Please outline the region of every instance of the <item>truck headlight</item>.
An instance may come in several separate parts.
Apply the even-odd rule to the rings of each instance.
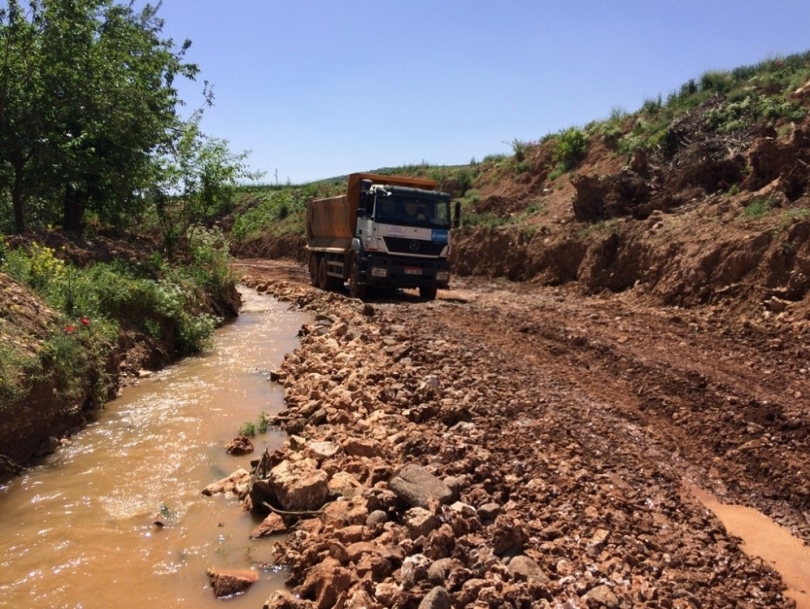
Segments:
[[[445,271],[438,271],[436,275],[436,280],[441,282],[448,281],[449,279],[449,272]]]
[[[387,277],[387,269],[385,268],[372,268],[371,273],[372,277],[383,278]]]

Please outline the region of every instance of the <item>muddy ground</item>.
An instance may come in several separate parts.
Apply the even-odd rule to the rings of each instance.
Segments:
[[[357,490],[315,517],[297,521],[285,545],[276,544],[272,561],[289,565],[291,593],[268,599],[267,607],[714,607],[791,607],[780,578],[762,560],[752,559],[690,492],[695,486],[710,491],[722,500],[757,507],[806,542],[810,541],[810,460],[808,453],[808,374],[805,325],[755,323],[711,306],[692,308],[660,307],[635,290],[585,297],[577,284],[555,287],[480,278],[459,278],[433,302],[421,302],[407,291],[362,303],[341,293],[324,293],[309,287],[304,267],[294,262],[248,260],[237,265],[248,284],[325,315],[302,332],[302,346],[279,370],[289,408],[280,419],[297,438],[274,461],[302,459],[310,442],[327,441],[341,445],[338,455],[317,461],[332,480],[341,471]],[[391,478],[406,465],[423,466],[456,493],[447,506],[433,501],[422,511],[390,491]]]

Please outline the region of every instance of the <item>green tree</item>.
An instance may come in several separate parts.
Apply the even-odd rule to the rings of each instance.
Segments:
[[[158,181],[152,193],[156,212],[163,234],[165,254],[171,259],[174,255],[178,242],[197,226],[203,225],[215,216],[230,211],[236,187],[242,180],[255,180],[262,176],[263,172],[252,171],[245,162],[249,152],[234,153],[229,150],[227,140],[207,136],[201,132],[199,124],[202,113],[198,112],[184,124],[171,150],[154,160]]]
[[[17,0],[9,0],[9,8],[0,14],[0,42],[4,42],[0,79],[0,146],[11,190],[16,228],[23,231],[25,200],[36,195],[61,206],[63,226],[69,230],[79,230],[85,211],[91,209],[102,218],[116,222],[143,209],[143,193],[154,179],[152,155],[170,148],[178,133],[179,123],[176,108],[180,102],[174,82],[179,75],[194,79],[198,66],[183,62],[189,40],[177,49],[172,41],[162,38],[163,21],[157,15],[160,4],[136,11],[131,3],[122,5],[112,0],[29,0],[27,13],[22,10]]]
[[[41,29],[41,14],[37,4],[32,3],[31,12],[27,14],[16,0],[8,0],[6,9],[0,9],[0,166],[0,187],[5,193],[10,194],[15,225],[18,231],[22,231],[25,224],[23,210],[30,175],[26,170],[42,144],[43,134],[42,116],[43,86],[38,34]]]

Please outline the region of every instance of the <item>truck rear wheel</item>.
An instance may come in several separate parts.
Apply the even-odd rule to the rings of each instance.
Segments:
[[[309,269],[310,281],[311,285],[316,287],[319,285],[318,272],[318,259],[319,257],[315,254],[311,254],[309,260]]]
[[[323,290],[327,291],[331,289],[331,283],[327,274],[327,263],[326,256],[322,256],[318,265],[318,286]]]
[[[427,300],[434,300],[437,295],[437,286],[419,286],[419,293],[421,298]]]

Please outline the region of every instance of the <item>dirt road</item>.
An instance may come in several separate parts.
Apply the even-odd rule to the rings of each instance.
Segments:
[[[780,578],[762,561],[749,558],[688,489],[702,487],[725,501],[754,506],[806,541],[810,540],[809,369],[805,327],[730,315],[718,307],[687,310],[660,308],[632,291],[618,295],[583,297],[574,289],[458,278],[434,303],[419,302],[413,294],[401,293],[362,304],[343,295],[321,293],[308,286],[305,270],[292,262],[241,261],[247,283],[294,300],[357,329],[344,344],[377,403],[407,420],[408,434],[370,434],[388,447],[380,453],[392,471],[415,462],[457,482],[460,502],[475,509],[478,525],[452,531],[453,544],[439,541],[441,528],[404,546],[408,553],[458,561],[457,569],[443,580],[453,606],[789,607]],[[416,607],[436,583],[428,577],[409,579],[408,558],[362,589],[373,606]],[[304,380],[313,349],[306,336],[295,363],[286,370],[288,387]],[[370,432],[349,419],[329,421],[329,434]],[[516,556],[528,557],[544,575],[535,577],[515,574]],[[310,565],[292,558],[291,584],[304,585]],[[318,439],[318,426],[311,421],[302,433]],[[361,583],[353,582],[346,599],[359,598]],[[362,581],[351,560],[341,564]],[[408,521],[408,512],[401,511],[391,522]],[[386,585],[398,586],[398,595],[386,595]],[[318,539],[335,533],[328,525]]]

